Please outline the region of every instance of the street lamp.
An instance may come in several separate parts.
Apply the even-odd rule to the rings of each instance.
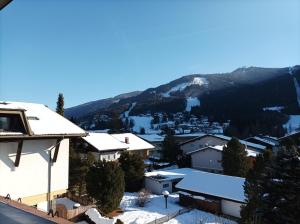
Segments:
[[[169,192],[165,190],[165,191],[162,192],[163,196],[164,194],[165,200],[165,204],[167,210],[167,199],[169,195]]]

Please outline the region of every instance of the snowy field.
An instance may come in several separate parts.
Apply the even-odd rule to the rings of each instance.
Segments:
[[[154,220],[175,212],[183,208],[178,203],[180,197],[176,194],[171,194],[168,199],[168,209],[165,208],[165,198],[161,195],[150,195],[150,201],[143,207],[138,207],[136,204],[136,194],[126,192],[121,203],[121,207],[124,211],[124,213],[114,218],[116,219],[121,219],[124,223],[129,224],[145,224]],[[236,222],[227,219],[221,218],[212,214],[197,210],[192,210],[192,211],[178,216],[166,223],[169,224],[192,224],[196,223],[219,224],[236,224]]]
[[[300,128],[300,115],[289,115],[289,119],[287,123],[282,126],[287,129],[287,133],[289,134]]]

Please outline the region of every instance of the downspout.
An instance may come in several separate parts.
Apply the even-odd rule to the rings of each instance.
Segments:
[[[52,175],[51,168],[53,164],[52,161],[52,150],[56,148],[57,145],[61,145],[60,144],[64,139],[64,135],[61,140],[62,141],[57,142],[54,146],[49,149],[51,150],[48,150],[48,157],[49,155],[48,160],[48,182],[47,199],[47,204],[48,210],[49,212],[52,208],[51,191]]]

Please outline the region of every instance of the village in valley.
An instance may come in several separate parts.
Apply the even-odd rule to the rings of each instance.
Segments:
[[[149,61],[150,76],[142,80],[137,55],[127,53],[149,45],[151,41],[158,42],[163,41],[166,46],[173,41],[178,50],[174,56],[179,57],[182,50],[176,41],[201,35],[196,32],[164,36],[153,40],[144,36],[142,40],[129,41],[129,30],[138,36],[144,32],[155,33],[151,30],[147,19],[141,26],[137,21],[147,16],[148,7],[167,7],[165,12],[174,6],[166,1],[147,3],[127,2],[130,6],[117,1],[110,3],[104,1],[84,3],[80,1],[61,1],[37,3],[37,8],[31,22],[37,25],[40,35],[44,36],[38,18],[47,23],[52,31],[61,26],[60,32],[50,32],[44,35],[64,44],[59,47],[70,47],[70,55],[57,63],[71,73],[83,68],[82,63],[89,67],[94,64],[103,66],[112,58],[122,58],[107,70],[113,69],[116,74],[124,69],[125,73],[115,79],[108,74],[86,69],[79,78],[74,76],[66,78],[62,72],[50,79],[56,79],[55,85],[44,77],[31,76],[29,72],[11,82],[9,77],[4,74],[5,69],[0,68],[0,224],[72,224],[274,224],[298,224],[300,219],[300,65],[292,65],[273,68],[246,66],[224,73],[190,74],[174,80],[164,79],[154,88],[148,86],[144,91],[135,91],[105,98],[112,87],[122,91],[128,88],[144,88],[143,82],[162,79],[161,75],[152,76],[153,58]],[[32,9],[24,12],[20,9],[23,3],[9,0],[0,0],[0,13],[5,12],[0,24],[6,24],[13,12],[29,15]],[[174,21],[187,6],[180,1],[176,2],[176,16],[168,22],[164,13],[156,15],[167,20],[168,27],[174,26]],[[212,14],[218,5],[219,12],[229,10],[220,3],[201,2],[199,10],[208,7]],[[35,59],[44,60],[55,51],[55,55],[63,54],[58,47],[49,46],[47,53],[41,51]],[[83,57],[86,48],[76,51],[72,41],[84,43],[89,47],[88,56]],[[200,34],[212,32],[220,21],[207,27],[202,20],[196,21],[205,27]],[[121,63],[128,58],[133,58],[137,66],[131,70]],[[103,56],[99,57],[91,53],[102,40]],[[80,62],[72,62],[70,66],[64,64],[71,55],[80,58]],[[32,49],[42,40],[36,40],[19,49]],[[77,26],[85,16],[89,18],[82,32]],[[118,14],[126,32],[122,33],[114,15]],[[117,38],[123,45],[115,51],[110,48],[118,42],[112,38]],[[190,8],[184,17],[193,15],[191,11],[196,3],[188,2]],[[137,16],[133,15],[141,5],[147,9]],[[44,17],[46,7],[56,22]],[[35,62],[31,72],[40,72],[39,63]],[[66,38],[73,29],[79,35],[70,39]],[[184,22],[183,30],[190,27],[182,16],[178,23]],[[65,12],[70,7],[76,10],[76,16]],[[196,70],[198,66],[188,65],[187,73]],[[104,95],[106,78],[111,84]],[[199,16],[198,12],[187,21],[193,22]],[[228,63],[228,48],[222,61]],[[172,55],[169,48],[159,54]],[[25,86],[33,83],[36,79],[36,89]],[[102,21],[100,28],[92,27],[96,22]],[[139,27],[137,35],[135,28],[131,30],[128,24]],[[158,21],[153,27],[160,28],[162,21]],[[103,99],[91,101],[98,98],[99,93],[103,93]],[[165,61],[160,58],[162,73]],[[0,50],[1,60],[7,55]],[[112,32],[106,40],[104,32]],[[131,71],[138,71],[135,76],[130,77]],[[53,73],[54,66],[45,68]],[[178,61],[170,66],[182,66]],[[22,62],[22,69],[26,69],[27,64]],[[97,32],[98,38],[93,37],[93,32]],[[97,44],[90,46],[89,41]],[[134,16],[134,23],[129,19]],[[226,35],[223,41],[229,39]],[[92,33],[85,33],[91,29]]]

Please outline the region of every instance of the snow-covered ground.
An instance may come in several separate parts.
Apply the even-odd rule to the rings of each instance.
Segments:
[[[236,222],[231,220],[227,219],[202,211],[194,209],[194,210],[191,211],[187,213],[180,215],[169,221],[164,224],[203,224],[236,224]]]
[[[129,119],[132,119],[134,122],[133,131],[139,133],[140,133],[141,128],[144,128],[147,134],[152,133],[155,131],[151,129],[151,122],[153,118],[151,117],[153,116],[129,116]]]
[[[265,107],[264,106],[263,111],[274,111],[281,112],[282,109],[283,111],[284,107],[285,106],[275,106],[271,107]]]
[[[122,221],[127,224],[144,224],[178,211],[183,208],[178,203],[180,197],[176,194],[170,194],[168,201],[168,209],[165,208],[165,198],[161,195],[150,195],[150,201],[143,207],[137,207],[136,202],[137,197],[136,194],[130,193],[125,193],[122,201],[120,206],[124,211],[124,213],[114,218],[117,219],[123,220]],[[168,224],[198,224],[201,219],[202,223],[217,224],[217,223],[236,224],[236,222],[213,215],[213,214],[197,210],[192,210],[192,211],[181,215],[176,217],[168,222]]]
[[[150,195],[150,201],[143,207],[137,207],[136,202],[137,197],[136,194],[130,193],[125,193],[120,206],[124,211],[124,213],[114,218],[117,219],[121,219],[124,223],[131,224],[144,224],[164,216],[182,209],[182,208],[178,203],[180,197],[176,194],[171,194],[168,199],[168,209],[165,208],[165,198],[161,195]]]
[[[300,128],[300,115],[289,115],[289,119],[287,123],[282,126],[287,129],[287,132],[288,134],[291,133]]]
[[[186,111],[190,112],[192,107],[199,106],[200,106],[200,102],[198,98],[196,97],[188,97],[186,100]]]

